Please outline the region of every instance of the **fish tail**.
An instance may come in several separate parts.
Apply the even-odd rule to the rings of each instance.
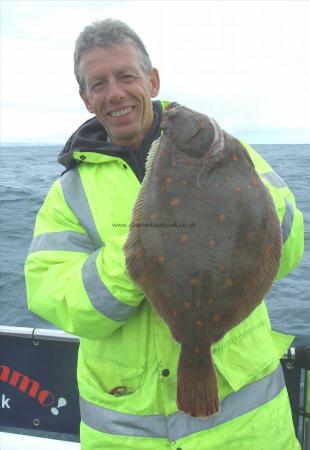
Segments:
[[[198,360],[197,355],[192,355],[187,349],[182,346],[179,362],[178,369],[177,396],[177,408],[193,417],[210,417],[216,414],[220,411],[220,404],[218,396],[217,381],[216,375],[210,351],[210,348],[202,357],[202,354]]]

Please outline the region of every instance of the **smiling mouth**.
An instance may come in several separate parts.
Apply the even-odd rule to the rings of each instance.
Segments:
[[[113,117],[120,117],[125,116],[131,113],[134,109],[134,107],[130,107],[126,108],[115,111],[109,113],[107,114]]]

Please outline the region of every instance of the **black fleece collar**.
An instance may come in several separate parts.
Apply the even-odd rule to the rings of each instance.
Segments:
[[[67,168],[68,170],[80,163],[73,158],[73,151],[94,152],[115,156],[121,158],[130,165],[140,182],[142,181],[145,173],[145,164],[148,153],[152,143],[156,138],[160,136],[160,125],[162,118],[162,106],[160,101],[153,101],[154,120],[151,128],[138,150],[134,150],[128,147],[122,147],[107,142],[107,133],[105,129],[95,117],[88,120],[84,123],[71,135],[58,157],[58,162]]]

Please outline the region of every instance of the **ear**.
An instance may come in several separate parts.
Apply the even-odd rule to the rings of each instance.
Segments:
[[[91,100],[89,98],[86,92],[80,90],[79,92],[80,96],[82,99],[87,109],[90,113],[94,114],[94,111]]]
[[[155,68],[153,68],[150,77],[151,87],[150,94],[152,98],[156,97],[158,95],[160,87],[160,79],[158,70]]]

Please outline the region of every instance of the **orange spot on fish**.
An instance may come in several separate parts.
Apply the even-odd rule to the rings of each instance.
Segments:
[[[229,278],[225,280],[225,284],[228,286],[233,286],[234,283],[232,279],[230,278]]]
[[[241,190],[241,189],[238,185],[236,188],[235,186],[235,191],[238,192],[242,191]]]
[[[222,263],[220,263],[219,266],[219,270],[222,272],[226,271],[225,270],[225,265]]]
[[[176,309],[174,309],[171,311],[173,316],[176,317],[178,316],[178,310]]]
[[[195,347],[194,349],[194,353],[197,354],[201,353],[200,352],[200,351],[199,347]]]
[[[250,283],[250,287],[255,288],[257,287],[257,281],[255,277],[254,279],[252,279]]]
[[[272,248],[270,244],[267,244],[265,248],[267,254],[270,256],[274,253],[273,252]]]
[[[226,218],[225,213],[220,213],[218,217],[220,222],[223,223],[225,220],[225,216]]]
[[[221,320],[221,316],[218,314],[213,314],[212,319],[214,322],[219,322]]]
[[[199,283],[199,279],[197,277],[193,277],[190,281],[189,285],[190,284],[192,286],[197,286]]]
[[[180,203],[179,199],[178,198],[174,198],[170,200],[170,205],[174,207],[178,206]]]
[[[198,129],[203,130],[206,128],[205,123],[206,122],[202,119],[198,121],[197,125]]]
[[[252,241],[254,237],[253,233],[252,232],[248,232],[246,235],[246,239],[250,241]]]
[[[235,161],[239,160],[238,155],[237,157],[236,153],[233,153],[231,157],[231,160]]]
[[[208,241],[209,248],[210,247],[214,247],[216,244],[215,240],[212,239]]]
[[[181,234],[180,239],[181,242],[184,243],[188,242],[188,238],[189,239],[187,234]]]
[[[196,322],[197,327],[202,328],[203,324],[202,321],[198,320]]]
[[[258,178],[254,176],[251,178],[251,185],[253,186],[257,186],[258,184]]]
[[[158,256],[157,260],[159,261],[157,262],[163,263],[165,261],[165,257],[163,255],[159,255],[161,256]]]

